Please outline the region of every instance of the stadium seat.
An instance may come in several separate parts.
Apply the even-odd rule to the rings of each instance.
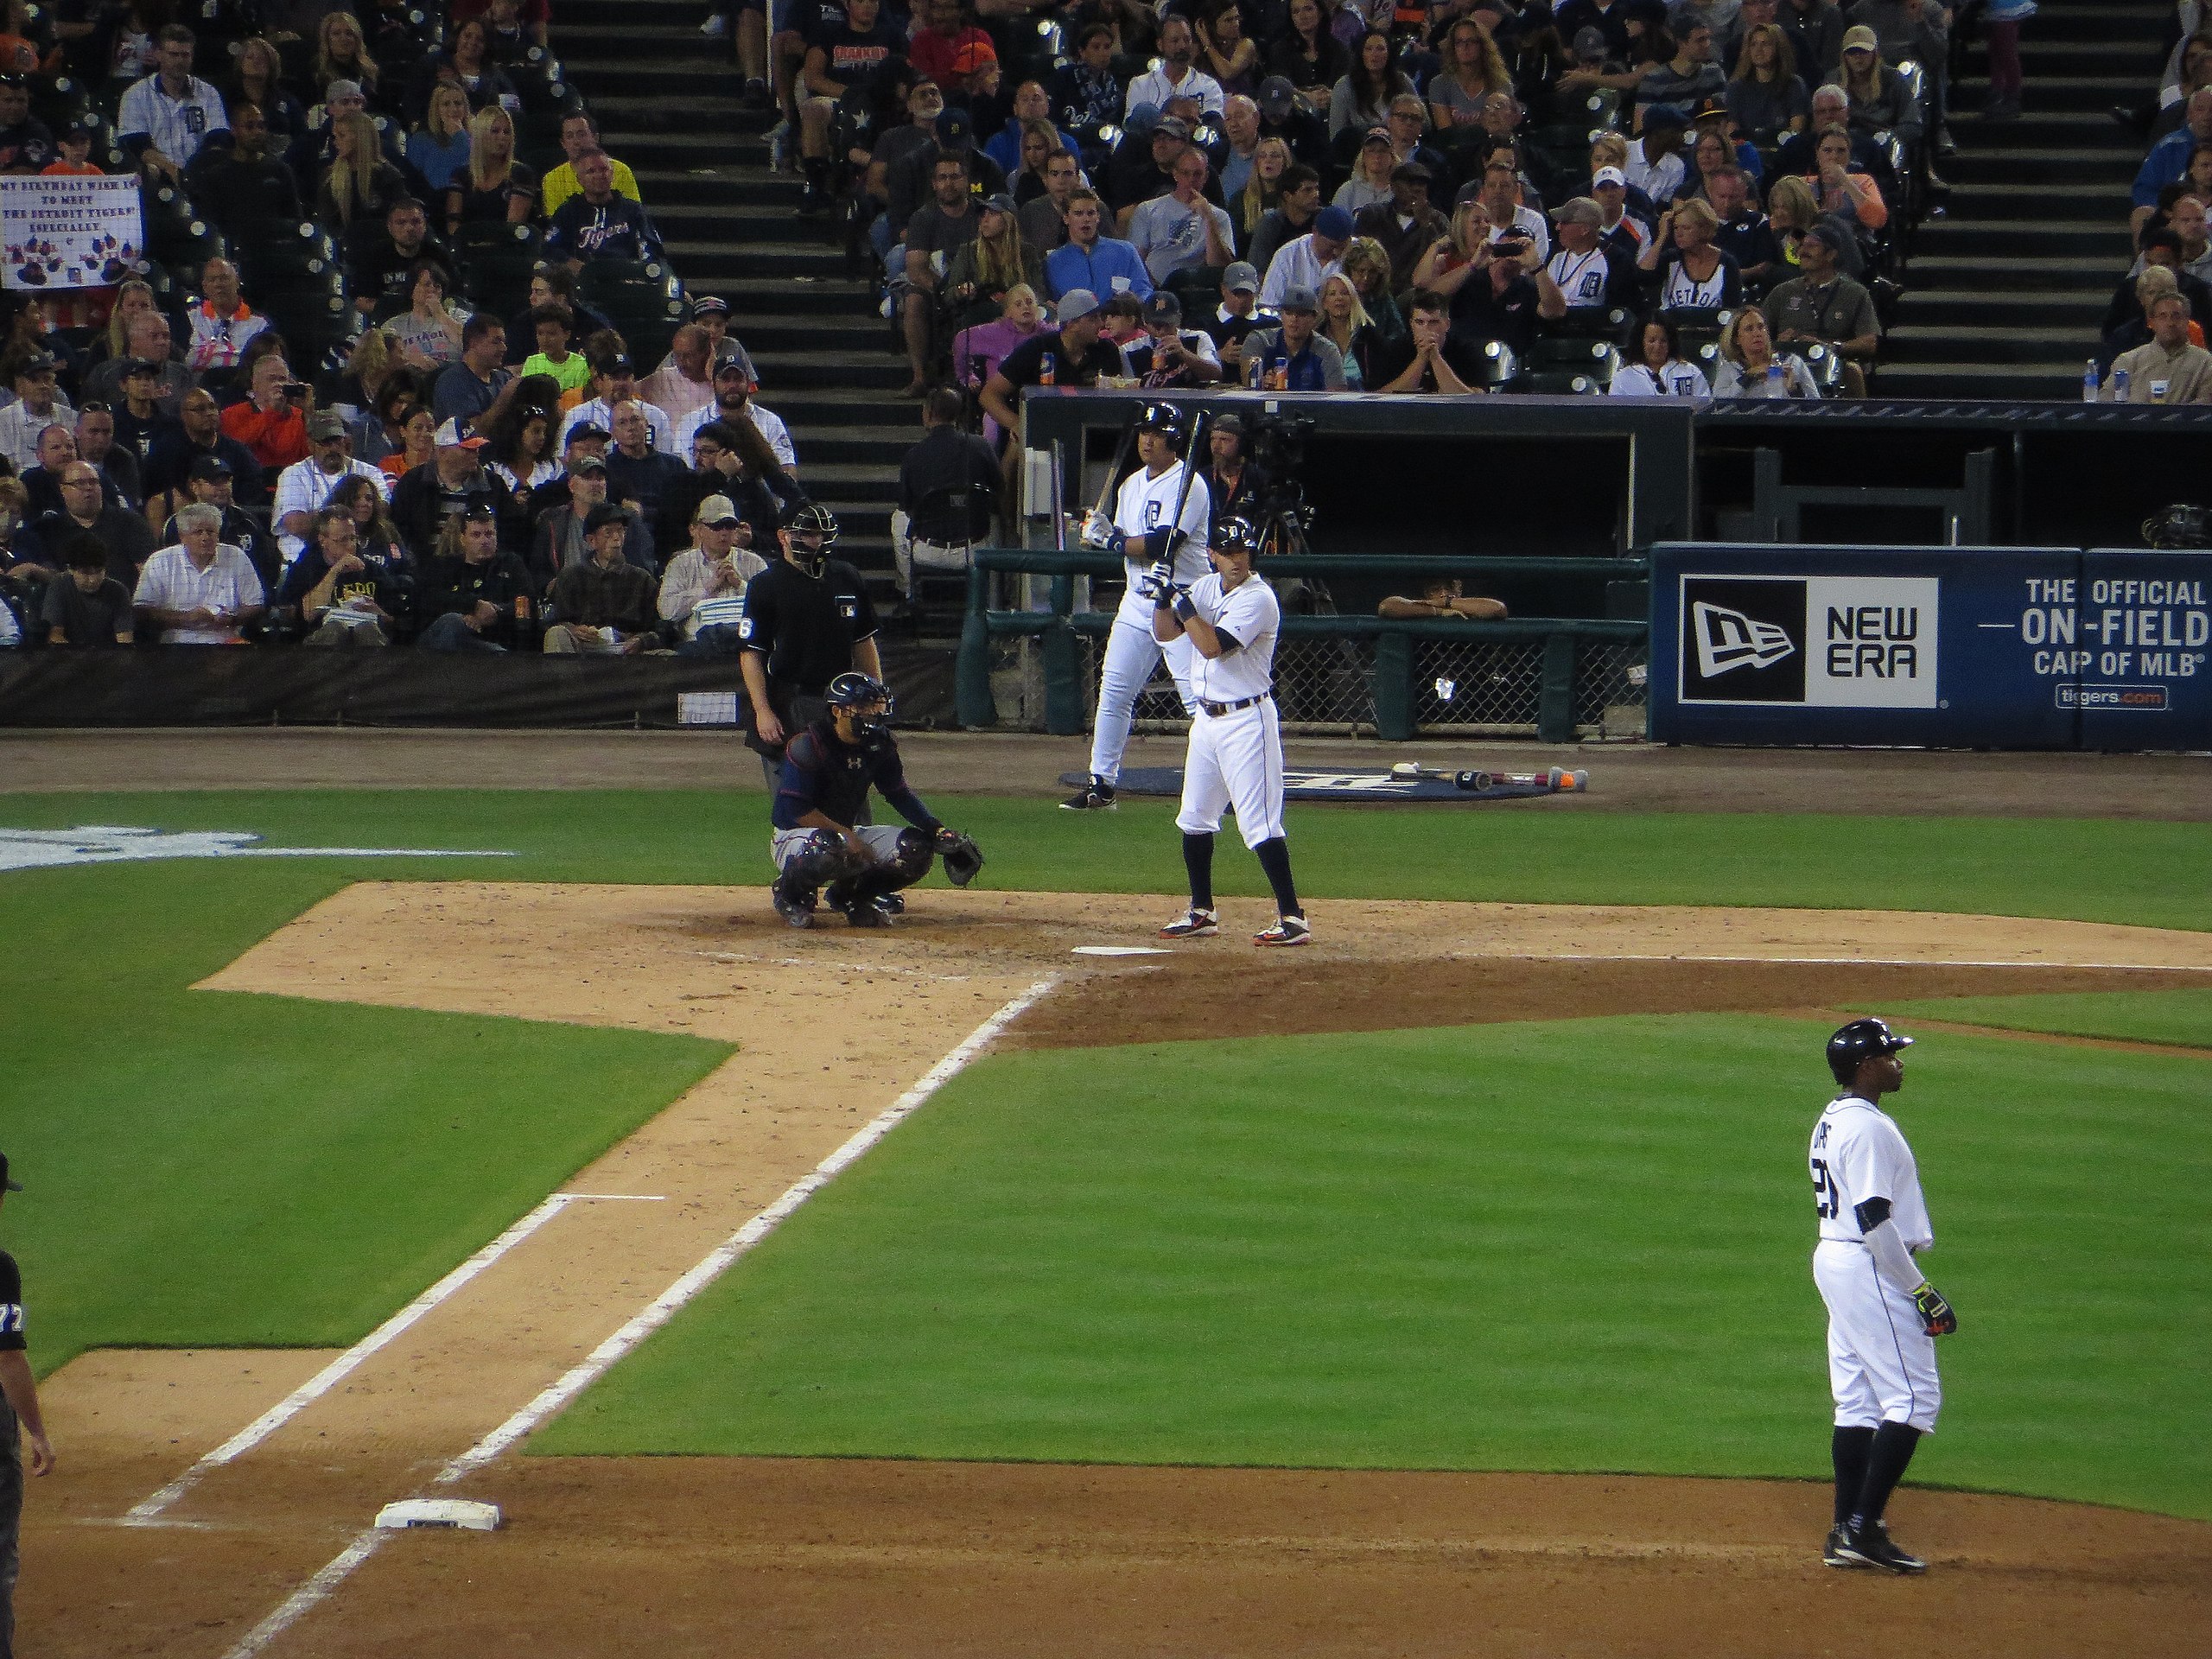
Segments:
[[[1589,373],[1566,370],[1547,370],[1525,373],[1515,383],[1517,390],[1532,394],[1552,395],[1596,396],[1605,390]]]
[[[1540,337],[1532,342],[1521,365],[1526,377],[1579,376],[1594,380],[1599,391],[1609,386],[1620,362],[1619,353],[1611,340],[1583,336]]]
[[[542,255],[543,233],[531,225],[477,222],[463,224],[452,245],[460,270],[456,274],[461,296],[473,305],[511,306],[527,292],[531,275]]]
[[[1512,351],[1500,340],[1485,340],[1479,348],[1478,375],[1476,384],[1492,391],[1503,389],[1513,382],[1519,372],[1519,365]]]

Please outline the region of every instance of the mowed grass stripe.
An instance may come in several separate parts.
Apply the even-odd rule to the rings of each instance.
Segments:
[[[2152,1043],[2206,1049],[2212,1058],[2212,986],[2139,991],[1923,999],[1896,1005],[1898,1014],[2034,1033]]]
[[[1289,820],[1301,889],[1318,897],[1912,909],[2109,921],[2212,931],[2212,884],[2192,877],[2212,864],[2212,825],[2135,821],[1596,813],[1557,800],[1514,807],[1294,808]],[[0,823],[47,829],[92,823],[258,831],[274,842],[504,849],[523,855],[510,860],[382,865],[387,878],[764,884],[769,878],[766,798],[709,791],[282,791],[0,797]],[[1066,814],[1048,799],[945,797],[938,806],[980,840],[989,859],[985,885],[1021,890],[1179,893],[1184,882],[1172,802],[1128,798],[1116,814]],[[1224,895],[1260,896],[1265,883],[1248,855],[1225,851],[1216,874]],[[733,766],[753,764],[733,743]]]
[[[345,883],[345,866],[195,861],[0,874],[0,1076],[6,1079],[3,1148],[28,1190],[9,1203],[0,1238],[23,1264],[33,1360],[42,1374],[92,1346],[349,1345],[721,1062],[729,1046],[695,1039],[186,988]]]
[[[1768,1018],[1606,1019],[1323,1038],[1248,1039],[995,1058],[971,1071],[537,1439],[541,1452],[699,1452],[1824,1476],[1828,1408],[1804,1142],[1828,1088],[1814,1026]],[[2212,1353],[2201,1061],[1942,1036],[1916,1049],[1902,1115],[1925,1170],[1940,1242],[1928,1268],[1962,1309],[1963,1333],[1944,1348],[1950,1404],[1916,1478],[2212,1516],[2206,1396]]]

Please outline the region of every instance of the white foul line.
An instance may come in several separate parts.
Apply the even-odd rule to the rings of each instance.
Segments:
[[[571,1203],[636,1198],[632,1195],[567,1193],[553,1194],[252,1422],[203,1456],[171,1482],[132,1507],[123,1518],[123,1525],[149,1523],[212,1471],[253,1449],[358,1369],[364,1363],[531,1235]]]
[[[1016,1018],[1058,985],[1058,976],[1046,976],[998,1010],[911,1088],[757,1216],[716,1247],[553,1384],[438,1472],[432,1484],[451,1484],[487,1464],[533,1431],[663,1325],[724,1271],[774,1231],[791,1214],[959,1073]],[[296,1621],[327,1598],[394,1533],[370,1528],[303,1584],[232,1649],[226,1659],[253,1659]]]
[[[1896,966],[1930,968],[2015,968],[2169,973],[2212,973],[2212,965],[2053,961],[1863,957],[1796,957],[1680,953],[1471,952],[1452,952],[1450,959],[1468,962],[1491,960],[1514,961],[1714,963],[1784,965]]]

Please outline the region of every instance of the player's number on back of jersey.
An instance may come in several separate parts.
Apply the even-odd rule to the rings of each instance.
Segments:
[[[1822,1219],[1834,1219],[1839,1213],[1840,1206],[1840,1190],[1831,1176],[1826,1160],[1816,1158],[1810,1160],[1810,1165],[1817,1217]]]

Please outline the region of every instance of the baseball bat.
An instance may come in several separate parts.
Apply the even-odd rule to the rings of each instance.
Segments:
[[[1093,517],[1106,517],[1121,475],[1134,448],[1137,434],[1137,414],[1132,410],[1126,422],[1115,457],[1093,510]]]
[[[1193,420],[1191,435],[1186,442],[1183,457],[1184,473],[1173,512],[1166,526],[1166,551],[1155,556],[1173,559],[1174,539],[1195,474],[1197,457],[1200,452],[1208,411],[1201,410]]]
[[[1450,781],[1461,790],[1478,792],[1499,785],[1526,787],[1540,787],[1560,792],[1587,791],[1589,773],[1585,770],[1553,767],[1541,773],[1516,774],[1471,770],[1453,771],[1424,766],[1414,762],[1398,762],[1390,768],[1394,776]]]

